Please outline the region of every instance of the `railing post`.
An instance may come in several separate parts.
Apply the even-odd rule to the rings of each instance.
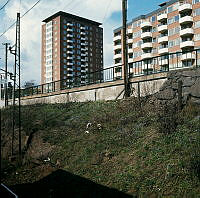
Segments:
[[[196,69],[198,66],[198,50],[196,50]]]
[[[47,84],[48,86],[47,85],[48,88],[47,93],[49,93],[49,83]]]
[[[170,65],[169,60],[170,55],[169,54],[167,55],[168,59],[167,57],[168,63],[168,68],[167,68],[169,73],[170,69]]]
[[[115,81],[115,67],[112,68],[113,74],[113,81]]]

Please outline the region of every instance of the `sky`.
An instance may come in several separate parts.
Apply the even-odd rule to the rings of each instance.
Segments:
[[[21,74],[22,84],[26,81],[35,80],[36,85],[40,83],[41,59],[41,30],[42,20],[50,16],[59,11],[63,11],[93,20],[101,22],[104,30],[104,68],[109,67],[113,65],[113,30],[121,26],[122,22],[121,17],[121,0],[41,0],[30,12],[21,19]],[[16,21],[16,16],[19,11],[22,15],[38,1],[36,0],[10,0],[8,4],[2,9],[1,8],[8,0],[0,0],[0,36],[4,31]],[[146,14],[158,8],[159,4],[166,0],[128,0],[128,22],[139,15]],[[2,43],[9,42],[13,46],[15,42],[15,26],[0,38],[0,68],[4,68],[5,60],[5,50]],[[9,71],[12,72],[14,63],[14,56],[9,53],[8,59]]]

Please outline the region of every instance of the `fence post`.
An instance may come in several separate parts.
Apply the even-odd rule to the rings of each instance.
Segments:
[[[196,50],[196,69],[198,66],[198,52],[197,54],[198,50]]]

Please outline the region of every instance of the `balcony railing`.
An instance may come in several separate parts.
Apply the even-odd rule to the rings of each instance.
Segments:
[[[128,70],[128,74],[130,78],[145,75],[167,72],[171,70],[175,70],[188,67],[200,67],[200,49],[196,49],[189,51],[185,52],[181,52],[171,53],[166,55],[158,56],[150,58],[150,56],[146,59],[141,61],[137,61],[133,62],[129,61]],[[114,81],[123,79],[122,68],[122,64],[112,67],[95,71],[89,73],[85,72],[78,76],[77,75],[67,74],[67,79],[63,79],[59,81],[55,81],[48,83],[28,88],[22,89],[21,92],[22,96],[29,96],[33,95],[59,91],[65,89],[70,89],[74,87],[78,87],[87,85],[100,83]],[[12,96],[12,90],[11,87],[8,91],[9,98],[13,97]],[[18,91],[16,91],[16,96],[17,98]]]

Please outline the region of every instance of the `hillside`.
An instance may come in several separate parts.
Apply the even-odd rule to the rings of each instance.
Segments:
[[[82,188],[83,183],[88,183],[84,180],[80,185],[67,181],[71,186],[61,186],[59,182],[65,183],[65,173],[86,179],[91,182],[101,185],[100,190],[104,187],[108,187],[114,191],[121,197],[195,197],[200,197],[200,106],[189,102],[179,113],[175,104],[171,103],[163,104],[153,97],[141,98],[141,102],[134,98],[126,100],[95,102],[76,103],[56,104],[52,105],[40,104],[29,106],[23,106],[22,111],[23,145],[24,157],[22,166],[17,165],[15,161],[11,162],[8,160],[10,153],[10,143],[12,130],[11,109],[3,110],[2,114],[3,142],[3,182],[9,186],[16,192],[24,197],[40,197],[34,189],[37,188],[42,197],[56,197],[60,192],[69,193],[69,197],[107,197],[103,195],[88,196]],[[74,196],[70,196],[69,188],[74,189],[79,193]],[[15,150],[17,154],[17,130],[16,132]],[[55,173],[59,173],[62,179],[56,178]],[[108,198],[118,196],[109,194]],[[41,183],[45,185],[39,189]],[[119,191],[124,192],[120,196]],[[58,187],[55,182],[59,183]],[[54,179],[51,179],[51,174]]]

